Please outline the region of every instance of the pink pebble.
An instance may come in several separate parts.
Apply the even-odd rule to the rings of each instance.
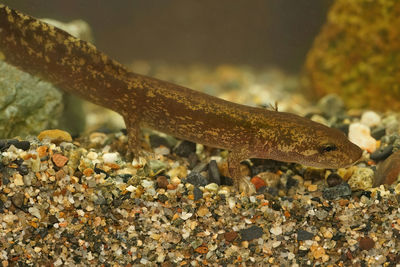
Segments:
[[[361,148],[370,152],[370,153],[375,151],[376,149],[376,141],[370,134],[370,128],[367,126],[363,124],[359,123],[352,123],[349,128],[349,140],[360,147]]]

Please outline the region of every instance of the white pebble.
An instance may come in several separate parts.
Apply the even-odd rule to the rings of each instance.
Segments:
[[[134,192],[137,188],[135,186],[131,185],[130,185],[125,189],[130,192]]]
[[[209,183],[211,184],[207,184],[205,187],[205,189],[211,192],[216,192],[218,191],[218,187],[220,187],[215,183]]]
[[[281,245],[281,241],[275,241],[272,243],[272,247],[275,248],[279,247]]]
[[[371,111],[367,111],[363,113],[361,117],[361,123],[367,126],[372,127],[380,124],[381,120],[380,114],[379,116],[376,112]]]
[[[193,213],[188,213],[184,211],[183,210],[182,214],[179,215],[179,216],[182,220],[186,220],[190,218],[191,216],[192,218]]]
[[[143,180],[142,182],[142,186],[145,188],[150,188],[154,187],[154,182],[147,180]]]
[[[154,148],[154,152],[155,154],[164,155],[169,155],[170,153],[170,149],[168,147],[162,146],[158,146],[160,147]]]
[[[87,158],[91,160],[93,160],[97,159],[98,155],[96,152],[91,151],[87,154]]]
[[[23,186],[24,184],[23,178],[19,173],[15,173],[17,174],[14,174],[14,184],[18,186]]]
[[[282,232],[282,227],[280,226],[274,226],[276,227],[272,227],[270,230],[270,234],[271,233],[277,236],[277,235],[281,235],[283,231]]]
[[[36,207],[30,207],[28,210],[29,213],[34,216],[38,218],[39,219],[41,219],[41,217],[39,209]]]
[[[119,154],[115,152],[113,153],[106,153],[103,155],[103,159],[104,163],[116,163],[117,159],[118,161],[119,155]]]
[[[363,149],[368,151],[369,152],[374,152],[376,149],[376,141],[370,134],[370,128],[367,126],[363,124],[359,123],[352,123],[349,128],[349,140]]]

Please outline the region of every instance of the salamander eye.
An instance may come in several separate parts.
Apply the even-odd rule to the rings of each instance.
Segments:
[[[326,143],[328,144],[325,144],[320,147],[320,151],[321,153],[325,153],[337,150],[337,148],[335,144],[331,143]]]

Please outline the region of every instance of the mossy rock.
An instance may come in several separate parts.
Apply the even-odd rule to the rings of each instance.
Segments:
[[[317,37],[307,57],[303,82],[304,86],[315,96],[319,97],[331,93],[335,93],[341,96],[349,108],[371,108],[379,110],[400,110],[400,1],[392,0],[379,1],[361,0],[348,1],[344,0],[336,0],[330,10],[326,23]]]

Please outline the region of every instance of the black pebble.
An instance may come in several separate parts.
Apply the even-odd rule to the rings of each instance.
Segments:
[[[3,185],[7,185],[11,182],[10,181],[7,177],[3,176],[2,181]]]
[[[224,176],[221,176],[221,183],[222,185],[233,186],[234,183],[233,182],[232,178]]]
[[[290,174],[287,179],[286,185],[286,189],[288,190],[293,187],[296,187],[298,184],[298,180],[295,179],[294,180]]]
[[[107,179],[109,176],[107,172],[99,168],[95,167],[94,170],[95,173],[97,174],[104,173],[106,176]]]
[[[54,215],[50,215],[49,218],[49,223],[52,224],[58,223],[58,220],[56,216]]]
[[[342,183],[343,181],[343,180],[340,175],[339,175],[335,173],[331,173],[327,178],[327,180],[326,180],[329,187],[333,187],[338,185]]]
[[[30,148],[30,142],[28,141],[20,141],[16,139],[4,139],[0,140],[0,150],[3,151],[7,149],[12,145],[14,145],[16,148],[21,149],[26,151],[27,150]]]
[[[188,156],[189,168],[189,169],[193,169],[195,167],[199,160],[197,154],[194,152],[193,152]]]
[[[370,158],[375,161],[380,161],[385,159],[391,155],[392,154],[393,146],[391,145],[389,145],[382,148],[383,147],[381,147],[372,153],[371,152]]]
[[[3,213],[4,211],[4,207],[5,207],[3,202],[4,201],[0,200],[0,213]]]
[[[215,160],[211,160],[208,166],[208,170],[209,182],[212,183],[216,183],[217,185],[221,185],[221,178],[217,164]]]
[[[149,136],[150,142],[150,144],[152,148],[156,148],[162,145],[166,147],[171,148],[171,147],[166,138],[160,136],[155,134],[153,134]]]
[[[193,191],[194,196],[194,200],[196,201],[203,198],[203,192],[197,187],[195,187]]]
[[[183,157],[187,157],[192,153],[196,151],[196,144],[192,142],[188,141],[185,140],[180,143],[174,148],[174,152],[179,156]]]
[[[249,241],[262,237],[263,233],[263,229],[261,227],[255,226],[248,227],[250,228],[240,230],[240,233],[242,241]]]
[[[332,187],[325,188],[323,191],[323,197],[328,200],[332,200],[349,196],[351,196],[352,191],[351,190],[350,186],[345,182],[342,183],[336,186]]]
[[[165,203],[168,199],[168,198],[165,194],[162,194],[158,195],[158,200],[163,203]]]
[[[386,129],[383,127],[377,127],[371,131],[371,136],[377,140],[380,140],[384,135],[385,137],[386,132]]]
[[[17,171],[22,175],[27,175],[29,172],[28,166],[26,164],[22,164],[17,167]]]
[[[196,186],[205,186],[207,185],[207,181],[206,178],[199,173],[195,172],[192,171],[187,177],[187,182]]]
[[[15,195],[11,197],[11,202],[14,203],[12,204],[18,208],[22,208],[22,207],[24,203],[24,199],[25,197],[23,193],[16,193]]]
[[[314,236],[315,235],[307,231],[300,229],[297,231],[297,240],[300,241],[311,240]]]

